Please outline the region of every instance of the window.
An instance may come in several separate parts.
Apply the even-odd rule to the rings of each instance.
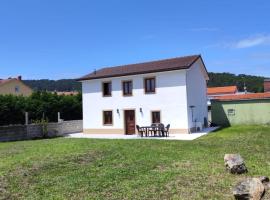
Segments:
[[[228,109],[228,116],[234,116],[235,114],[235,109]]]
[[[144,81],[145,92],[146,94],[149,93],[155,93],[155,78],[145,78]]]
[[[111,86],[111,82],[105,82],[101,83],[104,85],[102,85],[103,91],[103,96],[111,96],[111,92],[112,88]]]
[[[122,83],[123,95],[126,96],[131,96],[132,94],[132,81],[123,81]]]
[[[152,111],[152,123],[161,123],[160,116],[160,111]]]
[[[113,124],[113,120],[112,111],[103,111],[103,124],[106,125],[112,125]]]
[[[15,92],[18,93],[19,93],[20,89],[19,86],[15,86]]]

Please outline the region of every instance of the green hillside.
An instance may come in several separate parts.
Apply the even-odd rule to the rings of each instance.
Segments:
[[[264,77],[256,76],[241,74],[237,75],[230,73],[216,73],[210,72],[209,75],[210,79],[208,83],[209,88],[210,87],[225,86],[233,85],[237,85],[239,90],[243,92],[244,85],[246,85],[249,92],[262,92],[263,90],[263,83]],[[81,91],[81,83],[73,79],[67,79],[55,80],[43,79],[41,80],[25,80],[24,82],[28,85],[35,90],[42,91]]]

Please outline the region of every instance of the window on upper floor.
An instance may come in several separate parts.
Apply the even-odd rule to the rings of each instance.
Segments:
[[[145,93],[148,94],[155,93],[156,85],[155,77],[148,77],[150,78],[145,78],[144,81],[144,85]]]
[[[112,111],[103,111],[103,125],[112,125],[113,123],[113,115]]]
[[[103,82],[102,85],[103,95],[104,97],[108,97],[111,96],[112,88],[112,83],[110,82]]]
[[[152,111],[151,115],[152,119],[152,123],[161,123],[160,111]]]
[[[19,93],[20,91],[20,87],[19,86],[15,86],[15,93]]]
[[[132,81],[123,81],[122,84],[123,96],[131,96],[132,94],[133,84],[132,86]]]

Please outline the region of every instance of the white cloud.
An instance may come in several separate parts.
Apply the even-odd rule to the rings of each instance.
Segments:
[[[232,45],[233,48],[247,48],[256,46],[261,45],[269,45],[270,43],[270,35],[258,35],[244,39],[240,40],[233,44]]]
[[[270,45],[270,34],[258,34],[247,38],[241,39],[237,41],[231,42],[227,41],[223,41],[218,43],[211,44],[204,47],[206,48],[219,48],[219,47],[223,48],[240,49],[249,48],[257,46],[266,45]]]

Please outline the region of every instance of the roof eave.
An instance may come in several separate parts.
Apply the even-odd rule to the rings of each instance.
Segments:
[[[81,81],[79,82],[90,80],[102,79],[107,78],[111,78],[127,76],[136,75],[146,74],[153,73],[163,72],[172,71],[181,70],[185,70],[191,67],[193,63],[191,65],[184,67],[180,66],[182,67],[177,67],[169,69],[153,70],[141,72],[128,73],[124,74],[119,74],[103,76],[93,77],[89,78],[89,77],[84,78],[84,77],[78,79],[74,79],[77,81]]]

